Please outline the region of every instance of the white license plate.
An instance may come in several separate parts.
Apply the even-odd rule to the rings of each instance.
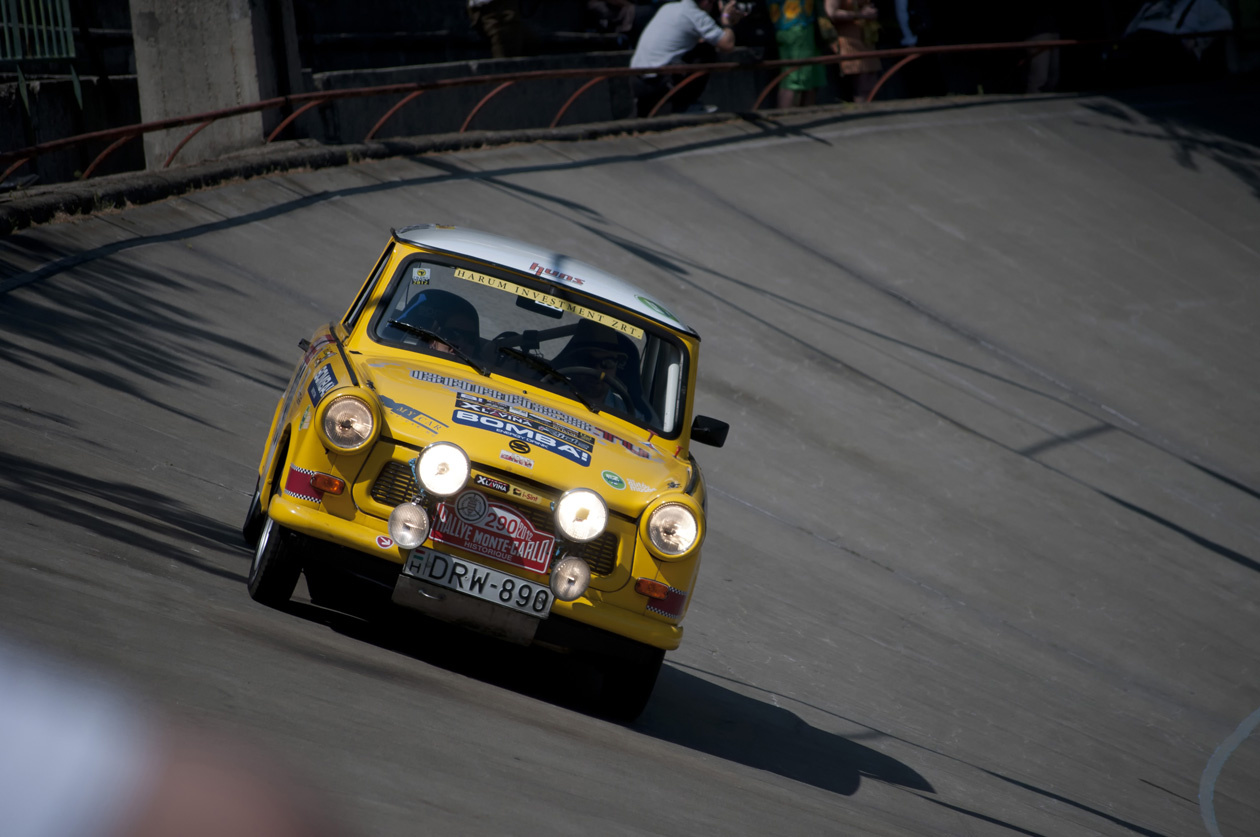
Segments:
[[[453,590],[532,616],[546,618],[554,598],[549,586],[528,581],[482,565],[438,551],[419,547],[412,552],[403,568],[403,573],[419,580]]]

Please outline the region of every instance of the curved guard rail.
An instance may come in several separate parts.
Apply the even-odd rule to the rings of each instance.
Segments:
[[[148,133],[193,125],[197,126],[173,150],[162,165],[169,168],[180,151],[202,130],[217,120],[274,109],[294,109],[263,141],[269,144],[297,118],[316,106],[341,99],[377,97],[403,94],[403,98],[391,106],[364,137],[364,142],[371,141],[390,118],[429,90],[489,84],[497,85],[470,110],[459,131],[465,132],[476,115],[500,92],[520,82],[562,79],[586,79],[557,112],[550,124],[554,128],[578,98],[600,83],[615,78],[640,75],[645,71],[627,66],[583,69],[539,70],[340,90],[297,94],[196,114],[93,132],[42,143],[22,149],[0,153],[0,165],[8,165],[0,176],[0,183],[25,163],[42,155],[94,142],[110,141],[110,145],[94,159],[82,176],[88,179],[114,150],[132,139]],[[654,116],[680,89],[711,73],[778,70],[775,79],[760,92],[751,109],[758,110],[769,93],[796,67],[817,64],[830,64],[867,58],[900,59],[884,72],[872,91],[871,98],[906,64],[924,55],[1021,50],[1037,51],[1111,43],[1116,39],[1055,40],[931,46],[875,50],[839,55],[823,55],[805,59],[780,59],[749,63],[729,62],[674,65],[652,69],[658,73],[686,75],[684,80],[673,87],[648,116]],[[1200,37],[1234,34],[1234,30],[1196,34]]]

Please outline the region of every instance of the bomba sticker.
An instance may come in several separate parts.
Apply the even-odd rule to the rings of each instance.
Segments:
[[[336,386],[338,382],[330,365],[324,365],[315,372],[308,388],[308,392],[312,404],[318,404],[324,396]]]
[[[549,434],[524,425],[466,410],[456,409],[452,416],[454,423],[486,430],[513,438],[508,447],[519,453],[529,453],[529,446],[522,450],[519,445],[527,443],[562,457],[585,467],[589,466],[591,458],[590,452],[582,450]]]
[[[608,485],[616,490],[620,491],[626,489],[626,482],[617,474],[610,470],[604,470],[601,475],[604,480]]]
[[[594,437],[562,426],[551,420],[532,415],[524,409],[489,399],[460,392],[456,398],[456,408],[468,410],[500,419],[514,422],[546,433],[558,439],[590,452],[593,446]]]

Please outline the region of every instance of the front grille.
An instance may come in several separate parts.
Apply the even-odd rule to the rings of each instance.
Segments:
[[[420,493],[407,463],[395,460],[387,463],[371,488],[370,496],[382,505],[395,506],[409,501]],[[620,540],[615,533],[606,531],[598,539],[583,545],[575,545],[572,552],[587,561],[595,575],[610,575],[616,566]],[[498,502],[508,503],[538,530],[554,534],[553,518],[549,512],[539,507],[514,503],[509,498],[496,495],[488,495]]]

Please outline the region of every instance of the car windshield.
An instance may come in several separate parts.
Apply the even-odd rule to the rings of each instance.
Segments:
[[[371,327],[375,340],[421,352],[450,355],[480,373],[504,376],[578,400],[595,412],[609,412],[671,438],[678,436],[687,372],[685,346],[666,329],[565,289],[520,277],[494,276],[472,267],[413,259],[394,278],[387,302],[378,310]]]

